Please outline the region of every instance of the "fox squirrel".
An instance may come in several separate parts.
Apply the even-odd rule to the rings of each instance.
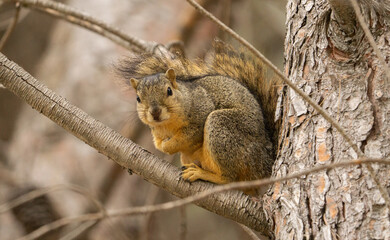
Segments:
[[[181,175],[183,179],[192,182],[199,179],[219,184],[224,184],[229,182],[252,180],[271,175],[275,154],[275,143],[277,135],[277,127],[274,121],[277,96],[276,85],[280,82],[267,77],[262,63],[247,52],[243,51],[237,52],[231,46],[220,41],[215,41],[213,45],[213,52],[208,61],[192,61],[182,56],[168,56],[146,53],[132,56],[124,60],[119,68],[121,73],[136,91],[137,95],[137,111],[141,121],[150,127],[156,148],[168,154],[181,153],[182,171]]]

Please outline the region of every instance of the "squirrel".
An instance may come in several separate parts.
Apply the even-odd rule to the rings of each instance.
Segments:
[[[202,60],[192,61],[179,54],[174,56],[170,55],[146,53],[130,56],[122,61],[119,67],[119,71],[126,80],[135,90],[137,95],[137,112],[141,121],[150,127],[155,147],[165,153],[172,154],[180,152],[182,167],[181,177],[190,182],[197,180],[203,180],[218,184],[223,184],[231,182],[253,180],[266,177],[271,174],[274,160],[278,126],[274,121],[276,105],[278,95],[276,87],[281,82],[273,78],[269,78],[261,61],[245,50],[236,51],[233,47],[221,41],[216,40],[213,45],[213,51],[208,60]]]

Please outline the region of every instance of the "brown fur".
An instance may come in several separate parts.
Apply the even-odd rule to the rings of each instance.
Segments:
[[[176,74],[176,78],[183,81],[206,75],[218,75],[233,78],[247,87],[252,94],[257,98],[262,110],[267,131],[275,146],[277,145],[278,127],[280,126],[274,120],[278,94],[277,90],[282,84],[281,80],[267,72],[262,62],[247,50],[242,49],[238,52],[229,45],[221,41],[216,40],[213,45],[213,51],[206,61],[199,60],[192,61],[186,58],[182,58],[178,55],[171,58],[146,53],[139,55],[135,55],[123,60],[118,69],[126,79],[134,78],[139,79],[149,75],[153,75],[157,73],[165,73],[168,69],[173,68]]]
[[[276,87],[279,83],[268,76],[263,67],[262,63],[245,51],[236,52],[232,47],[217,40],[214,44],[214,51],[209,61],[192,61],[176,56],[171,58],[147,54],[133,56],[123,61],[119,69],[136,91],[140,101],[136,108],[141,120],[151,128],[155,144],[158,149],[169,154],[180,152],[184,169],[182,173],[183,178],[190,181],[200,179],[220,184],[235,181],[252,180],[270,175],[275,153],[275,138],[277,130],[273,121],[277,98]]]

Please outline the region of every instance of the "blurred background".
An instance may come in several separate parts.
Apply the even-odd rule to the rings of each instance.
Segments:
[[[0,239],[5,240],[18,238],[51,221],[64,217],[100,211],[92,199],[97,198],[108,210],[170,201],[176,198],[150,184],[137,175],[130,175],[108,159],[35,111],[8,91],[0,88],[0,209],[16,197],[35,189],[52,187],[46,195],[26,204],[0,212]],[[2,50],[4,54],[50,88],[95,118],[162,158],[179,166],[178,157],[164,155],[154,149],[149,130],[139,122],[136,112],[134,93],[118,86],[113,67],[120,58],[127,55],[128,51],[101,36],[38,11],[22,8],[21,19]],[[177,40],[183,41],[187,54],[191,58],[204,56],[215,37],[237,45],[231,38],[222,32],[212,23],[198,14],[185,0],[87,0],[79,1],[60,1],[121,29],[134,37],[165,44]],[[231,239],[251,239],[237,223],[192,205],[181,208],[149,215],[115,218],[87,224],[72,224],[46,235],[43,239]],[[203,0],[198,2],[249,41],[282,70],[283,65],[285,8],[286,0]],[[0,26],[3,35],[15,9],[1,5],[0,10]]]

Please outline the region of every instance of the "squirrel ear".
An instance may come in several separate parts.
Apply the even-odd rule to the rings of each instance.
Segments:
[[[165,75],[169,80],[171,83],[173,87],[177,89],[178,87],[176,80],[176,75],[174,69],[170,68],[166,71]]]
[[[139,81],[133,78],[131,78],[130,81],[131,84],[134,89],[136,90],[138,85]]]

